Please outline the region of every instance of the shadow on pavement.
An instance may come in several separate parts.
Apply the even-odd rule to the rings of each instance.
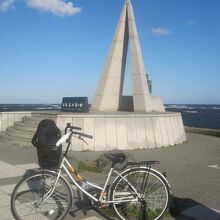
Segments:
[[[109,220],[113,220],[115,215],[114,210],[111,208],[106,207],[104,208],[100,208],[96,206],[93,204],[92,203],[88,196],[84,195],[82,192],[77,189],[74,196],[75,202],[73,205],[73,210],[68,213],[73,217],[80,216],[78,215],[88,216],[88,212],[91,211],[96,212],[100,217],[104,217],[104,219]],[[94,195],[95,195],[96,191],[91,191],[89,190],[90,193]],[[80,212],[81,214],[78,213]]]
[[[173,200],[173,204],[170,210],[171,215],[177,215],[177,216],[181,214],[184,210],[191,208],[197,205],[203,205],[197,202],[192,199],[188,198],[182,198],[174,197]]]
[[[180,198],[174,197],[173,200],[173,204],[170,210],[170,212],[173,218],[177,220],[186,219],[205,220],[220,220],[220,213],[216,212],[216,211],[211,209],[200,203],[190,198]]]
[[[163,219],[165,219],[171,220],[169,219],[182,220],[188,220],[192,219],[197,220],[220,220],[220,214],[219,212],[209,208],[202,204],[190,198],[183,198],[173,197],[173,201],[169,211],[170,211],[170,215],[169,215]],[[74,190],[74,196],[73,200],[74,202],[72,210],[69,214],[73,217],[76,217],[80,215],[87,216],[89,216],[87,212],[91,211],[95,212],[101,216],[99,217],[104,217],[104,219],[111,220],[115,219],[115,213],[112,207],[108,208],[110,207],[101,208],[97,207],[92,204],[90,199],[80,191],[78,190]],[[25,177],[39,172],[39,170],[29,169],[31,170],[27,170],[23,177]],[[89,192],[95,196],[96,192]]]
[[[166,220],[200,220],[220,220],[220,213],[217,212],[192,199],[188,198],[180,198],[174,197],[173,200],[173,205],[171,209],[170,210],[170,214],[166,215],[163,219]],[[91,202],[87,196],[82,195],[81,196],[79,190],[76,197],[75,198],[74,209],[69,214],[73,217],[79,216],[79,213],[84,216],[88,217],[87,212],[93,210],[91,211],[95,211],[102,219],[102,217],[107,220],[112,220],[116,219],[116,215],[112,207],[103,208],[99,208],[95,206],[92,205]]]

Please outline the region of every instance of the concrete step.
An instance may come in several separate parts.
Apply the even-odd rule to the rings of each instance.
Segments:
[[[7,133],[14,133],[12,132],[23,134],[31,134],[31,136],[34,132],[35,134],[36,129],[27,129],[23,130],[19,128],[21,127],[12,126],[10,128],[9,126],[6,130]]]
[[[13,127],[8,127],[5,132],[1,132],[0,135],[0,140],[2,141],[12,143],[10,144],[21,146],[28,147],[32,146],[31,141],[35,132],[36,132],[39,122],[44,119],[50,119],[56,121],[57,117],[57,113],[54,112],[50,113],[41,113],[37,112],[39,113],[32,113],[32,117],[23,117],[21,122],[16,122]]]
[[[8,143],[18,146],[29,147],[33,147],[32,142],[31,144],[31,140],[19,139],[18,138],[6,135],[5,132],[1,132],[0,135],[0,140],[6,143]]]
[[[6,129],[6,135],[18,138],[19,139],[28,139],[28,140],[32,138],[35,132],[29,131],[23,131],[17,130],[17,129],[13,127],[10,127]]]
[[[13,127],[17,130],[31,132],[35,132],[37,129],[37,125],[33,124],[25,124],[21,122],[16,122]]]
[[[8,139],[13,140],[19,141],[22,140],[27,141],[31,141],[33,136],[32,137],[30,136],[24,136],[20,135],[22,136],[18,135],[20,134],[12,135],[7,134],[7,130],[6,132],[3,132],[3,137]],[[0,134],[2,134],[1,132]]]
[[[23,117],[22,119],[22,123],[29,125],[32,125],[37,126],[41,120],[45,119],[46,118],[38,117]]]

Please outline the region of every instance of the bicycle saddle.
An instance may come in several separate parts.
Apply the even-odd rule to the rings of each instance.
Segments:
[[[114,163],[121,163],[125,161],[126,157],[127,156],[123,153],[105,153],[104,156],[108,159]]]

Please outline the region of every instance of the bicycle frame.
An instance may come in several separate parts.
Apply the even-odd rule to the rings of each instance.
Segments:
[[[89,198],[94,206],[101,207],[106,207],[112,205],[116,213],[120,219],[127,219],[129,212],[134,219],[144,218],[150,214],[156,215],[154,219],[161,218],[169,206],[171,190],[169,184],[163,174],[156,170],[151,168],[152,165],[160,163],[157,161],[149,161],[127,162],[119,171],[114,168],[114,164],[125,162],[126,156],[124,153],[106,153],[105,157],[113,163],[110,169],[101,185],[88,181],[81,176],[70,163],[67,158],[68,151],[70,147],[72,136],[83,140],[81,137],[91,138],[92,136],[72,130],[81,130],[81,128],[72,126],[68,123],[65,131],[65,135],[60,138],[53,149],[56,150],[64,143],[68,144],[63,154],[62,159],[59,164],[59,167],[54,170],[44,169],[37,173],[32,174],[22,179],[16,186],[12,193],[11,200],[11,209],[13,216],[17,219],[23,219],[24,214],[23,207],[30,203],[30,206],[27,206],[28,211],[27,216],[34,216],[41,215],[45,216],[49,215],[54,219],[56,218],[63,219],[73,205],[73,190],[77,190],[81,195],[80,191]],[[27,194],[27,200],[25,197]],[[115,176],[112,175],[114,172]]]
[[[97,203],[102,204],[120,203],[127,202],[137,202],[137,201],[142,199],[143,195],[143,194],[138,193],[136,189],[123,175],[127,170],[125,170],[121,173],[120,173],[112,167],[110,169],[107,175],[107,177],[104,184],[104,188],[94,183],[88,181],[84,179],[79,175],[76,173],[74,167],[72,167],[66,157],[70,146],[71,141],[70,140],[73,134],[76,134],[80,136],[78,137],[84,136],[90,138],[93,136],[83,134],[81,133],[70,130],[70,132],[66,132],[68,128],[73,129],[80,129],[76,127],[72,127],[68,124],[65,130],[65,135],[56,143],[57,149],[65,140],[68,144],[66,149],[58,172],[56,181],[52,190],[47,197],[48,198],[53,192],[60,176],[63,169],[67,175],[70,179],[73,184],[81,191],[90,198]],[[137,194],[135,198],[130,194],[126,197],[124,193],[123,198],[123,199],[115,201],[108,200],[110,199],[108,198],[104,199],[105,194],[110,178],[113,172],[114,173],[118,176],[115,179],[112,184],[119,178],[123,179],[129,186],[133,190],[133,194]],[[87,185],[92,187],[100,191],[100,195],[98,199],[81,186],[73,177],[70,172],[70,171],[75,174],[75,175],[79,180]],[[157,171],[153,169],[148,167],[150,169],[155,171],[165,182],[169,185],[169,184],[164,176],[163,176]],[[146,165],[142,167],[146,168]]]
[[[74,170],[74,169],[67,159],[65,158],[67,157],[63,157],[59,170],[57,174],[57,178],[53,187],[45,196],[47,197],[44,200],[48,199],[55,189],[57,183],[59,178],[62,174],[61,173],[63,169],[72,182],[76,187],[90,198],[96,202],[99,203],[104,204],[132,202],[136,202],[143,196],[139,193],[138,193],[134,186],[124,177],[116,170],[114,168],[110,168],[110,170],[105,181],[104,187],[102,187],[96,184],[83,179],[81,176],[78,176],[75,174],[81,181],[81,182],[85,182],[87,185],[99,190],[100,191],[100,195],[98,199],[93,195],[86,190],[74,179],[69,170]],[[105,194],[110,178],[112,175],[112,173],[116,173],[117,177],[115,178],[119,177],[126,181],[133,191],[137,196],[135,199],[132,199],[130,195],[130,197],[123,196],[123,200],[112,201],[107,199],[108,198],[104,199]]]

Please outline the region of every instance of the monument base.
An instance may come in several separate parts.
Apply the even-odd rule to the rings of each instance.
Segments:
[[[142,113],[124,112],[111,113],[104,112],[92,112],[84,114],[85,113],[77,114],[63,113],[58,115],[57,122],[58,127],[63,130],[68,122],[74,125],[82,128],[82,132],[93,136],[93,139],[84,138],[85,142],[75,138],[72,139],[72,143],[71,150],[81,151],[85,151],[89,150],[94,151],[107,151],[115,149],[125,150],[157,148],[178,145],[186,141],[186,136],[181,115],[180,113],[168,112]]]

